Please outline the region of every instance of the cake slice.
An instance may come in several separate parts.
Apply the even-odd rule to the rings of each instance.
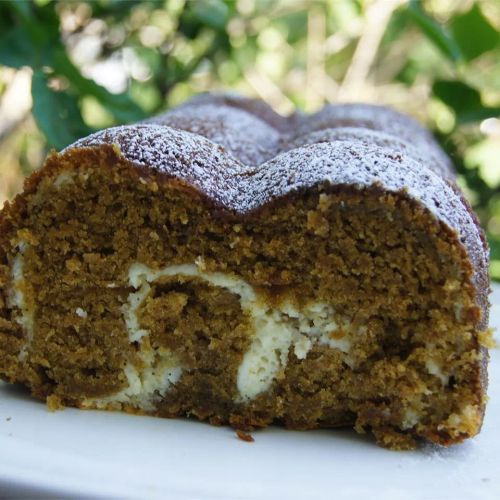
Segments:
[[[277,423],[292,429],[351,426],[359,432],[371,431],[380,445],[396,449],[414,447],[420,439],[449,446],[479,433],[485,408],[487,351],[483,345],[488,323],[488,251],[481,229],[457,190],[432,164],[432,153],[418,159],[402,147],[368,140],[363,129],[346,139],[294,144],[293,133],[269,125],[287,149],[260,164],[248,165],[222,145],[193,132],[194,114],[184,123],[180,107],[171,126],[149,123],[107,129],[81,140],[60,153],[51,153],[42,169],[27,179],[24,191],[0,212],[0,376],[8,382],[25,384],[37,398],[47,399],[50,405],[128,411],[166,417],[189,416],[246,430]],[[310,133],[319,128],[317,116],[312,115]],[[305,117],[296,136],[304,135]]]

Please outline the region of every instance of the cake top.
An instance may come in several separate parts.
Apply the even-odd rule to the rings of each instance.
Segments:
[[[412,118],[386,107],[366,104],[329,105],[312,115],[295,114],[289,117],[278,115],[264,102],[230,93],[206,94],[197,95],[177,108],[149,119],[142,123],[154,123],[192,132],[205,137],[222,146],[243,164],[257,166],[274,157],[278,152],[317,142],[330,142],[340,140],[359,141],[397,148],[451,181],[456,178],[452,163],[428,131]],[[344,131],[341,138],[335,130],[348,128],[351,132]]]
[[[278,151],[281,134],[273,127],[258,117],[243,110],[230,106],[222,106],[211,103],[197,105],[184,106],[152,118],[143,122],[169,126],[174,128],[188,131],[205,137],[222,146],[239,161],[248,165],[258,165],[275,156]]]
[[[395,136],[401,139],[427,145],[433,144],[437,145],[429,131],[412,118],[393,109],[384,106],[361,103],[327,105],[315,114],[301,118],[298,128],[298,135],[324,129],[351,126],[381,131]]]
[[[352,127],[381,132],[394,137],[423,152],[427,158],[437,160],[438,164],[437,170],[435,161],[426,162],[427,167],[438,171],[443,168],[447,171],[450,177],[455,177],[453,167],[448,157],[442,150],[429,131],[412,118],[393,109],[377,105],[357,103],[351,104],[328,105],[313,115],[303,117],[299,120],[298,131],[295,137],[313,132],[342,127]]]
[[[365,144],[372,144],[390,149],[393,151],[402,153],[422,164],[434,166],[433,170],[440,174],[443,178],[453,181],[457,178],[450,160],[440,149],[432,147],[417,148],[407,141],[396,136],[383,132],[357,127],[339,127],[337,128],[329,128],[317,130],[297,137],[286,142],[282,146],[284,150],[293,149],[302,146],[311,144],[340,141],[357,142],[361,142]]]

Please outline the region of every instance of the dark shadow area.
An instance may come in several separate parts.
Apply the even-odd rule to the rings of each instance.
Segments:
[[[30,390],[26,387],[22,385],[18,384],[9,384],[0,382],[0,397],[6,396],[12,399],[20,400],[25,401],[31,401],[36,403],[45,405],[44,401],[37,399],[31,396]]]

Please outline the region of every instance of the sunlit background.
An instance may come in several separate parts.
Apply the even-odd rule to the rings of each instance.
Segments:
[[[436,0],[410,2],[399,0],[194,0],[55,2],[0,2],[0,205],[21,190],[23,178],[39,166],[50,147],[60,148],[92,130],[120,123],[132,122],[181,102],[194,93],[225,88],[262,98],[280,113],[290,113],[296,106],[311,113],[328,102],[359,101],[388,104],[413,115],[431,128],[455,162],[460,175],[459,182],[479,214],[488,235],[492,252],[492,276],[500,280],[500,1]]]

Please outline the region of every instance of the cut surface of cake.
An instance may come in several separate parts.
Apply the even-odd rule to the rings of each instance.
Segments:
[[[485,408],[487,379],[488,251],[483,232],[455,184],[451,163],[426,130],[406,116],[381,107],[361,105],[329,106],[315,115],[283,118],[259,101],[228,95],[204,95],[148,122],[103,130],[49,156],[41,169],[26,180],[24,190],[0,212],[0,378],[28,386],[34,395],[56,405],[127,411],[167,417],[187,416],[248,430],[276,423],[295,430],[350,426],[361,432],[371,431],[379,444],[396,449],[413,448],[420,439],[448,446],[479,433]]]

